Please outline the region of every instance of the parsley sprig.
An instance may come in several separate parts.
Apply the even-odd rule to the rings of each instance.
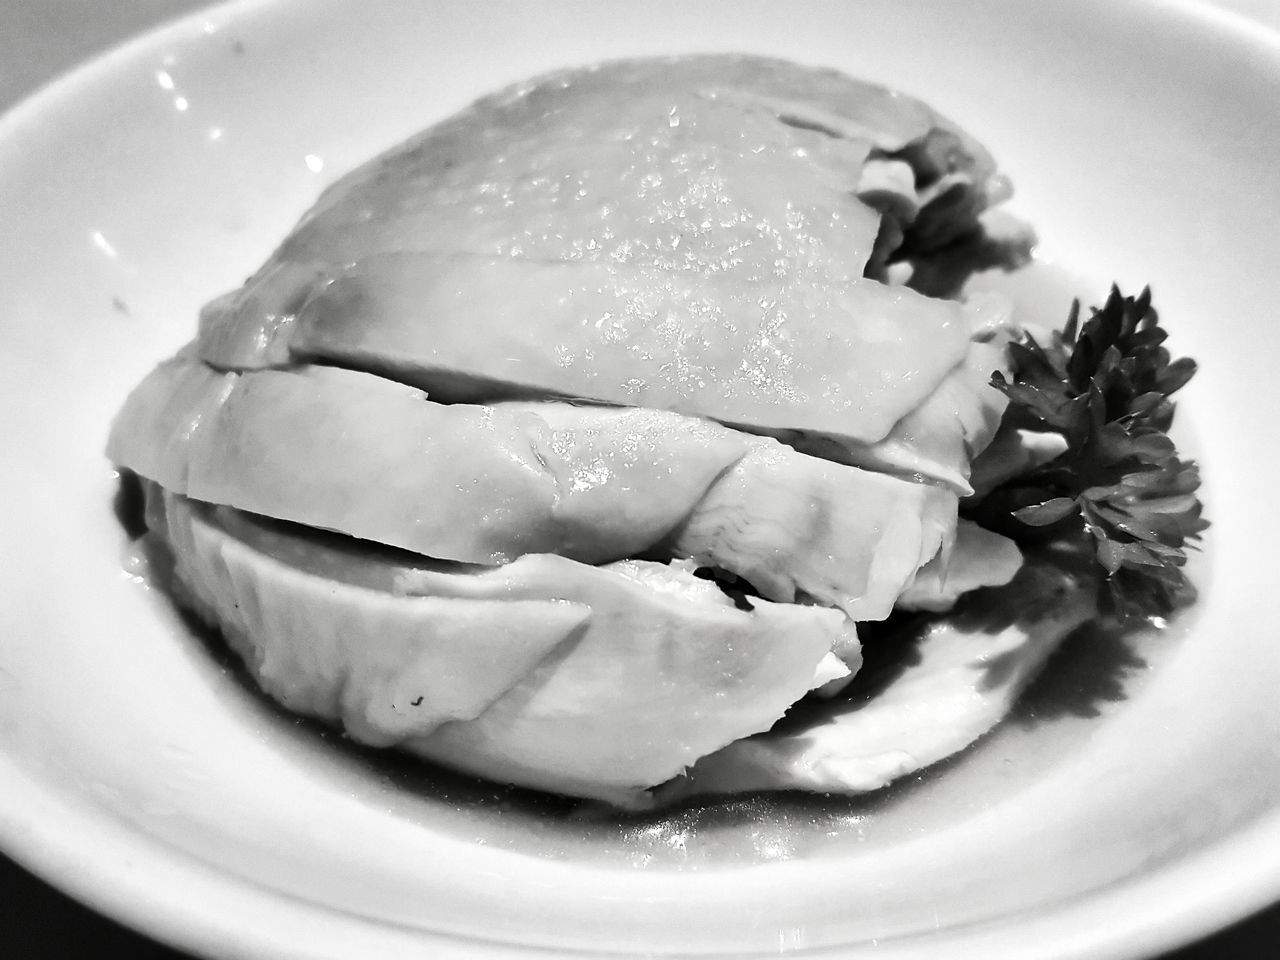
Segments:
[[[987,495],[971,512],[981,523],[996,517],[995,526],[1018,539],[1090,549],[1100,567],[1103,606],[1123,619],[1165,615],[1195,596],[1183,570],[1189,546],[1208,525],[1196,494],[1200,481],[1196,463],[1181,459],[1167,432],[1175,416],[1171,396],[1189,381],[1197,368],[1191,359],[1172,359],[1147,289],[1136,298],[1123,296],[1114,286],[1105,304],[1081,324],[1079,301],[1073,305],[1067,324],[1044,345],[1032,337],[1010,347],[1011,378],[995,372],[991,383],[1011,400],[1004,419],[1007,426],[1060,434],[1067,443],[1063,454],[1021,473]]]

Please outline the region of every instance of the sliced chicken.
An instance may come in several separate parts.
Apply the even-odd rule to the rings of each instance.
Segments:
[[[921,568],[899,597],[896,605],[898,609],[943,612],[952,608],[962,595],[985,587],[1002,586],[1010,582],[1017,574],[1023,563],[1022,553],[1014,541],[962,518],[958,523],[954,544],[948,556],[936,558]]]
[[[632,806],[695,763],[694,789],[809,786],[856,791],[889,774],[883,756],[912,756],[899,773],[965,745],[1007,699],[976,708],[943,697],[944,730],[859,712],[856,722],[838,690],[862,663],[855,622],[887,618],[896,604],[945,605],[958,589],[1011,576],[1019,558],[971,531],[955,545],[959,497],[970,493],[970,463],[990,441],[1005,401],[988,383],[1012,332],[998,306],[930,298],[902,283],[912,275],[962,277],[983,212],[1008,189],[983,147],[919,101],[834,73],[751,56],[697,56],[620,62],[548,75],[489,96],[333,183],[253,278],[204,309],[195,341],[136,388],[112,428],[108,456],[147,480],[151,545],[169,556],[182,600],[223,631],[266,691],[291,709],[338,722],[361,743],[401,746],[476,775]],[[811,691],[828,700],[835,728],[819,723],[815,742],[755,739]],[[909,708],[941,662],[969,684],[969,651],[994,649],[964,638],[925,646],[927,672],[889,699]]]
[[[214,508],[150,487],[153,536],[173,553],[174,569],[197,611],[222,628],[265,690],[291,709],[340,722],[357,741],[379,745],[397,744],[457,768],[499,780],[630,805],[644,802],[643,790],[676,776],[693,761],[741,737],[765,730],[806,691],[850,672],[834,651],[857,664],[853,627],[837,610],[756,601],[744,611],[714,585],[679,566],[633,561],[597,568],[555,556],[530,555],[498,569],[432,564],[260,520],[227,508]]]
[[[932,621],[917,640],[912,658],[902,670],[870,694],[814,702],[787,718],[786,725],[765,736],[741,740],[696,763],[687,779],[671,785],[666,800],[689,795],[789,789],[842,793],[868,792],[965,749],[997,725],[1065,636],[1097,613],[1093,585],[1078,583],[1054,565],[1031,563],[1001,593],[991,598],[985,613]]]
[[[760,429],[814,432],[874,445],[933,392],[968,353],[969,332],[959,306],[863,277],[872,258],[891,255],[890,233],[917,251],[936,248],[977,228],[977,215],[1002,192],[990,158],[975,142],[918,101],[838,74],[755,57],[715,56],[622,62],[547,76],[487,98],[359,169],[332,186],[246,287],[211,304],[203,316],[198,355],[220,369],[246,369],[318,359],[394,376],[448,399],[489,400],[505,396],[562,396],[669,409]]]
[[[453,561],[505,563],[527,553],[555,553],[593,564],[658,553],[684,557],[743,576],[767,598],[791,601],[800,593],[840,607],[855,619],[883,619],[914,572],[950,542],[958,503],[953,492],[804,456],[768,438],[752,437],[707,421],[649,409],[585,407],[553,403],[435,404],[419,391],[367,374],[322,366],[225,374],[181,357],[157,368],[132,395],[114,425],[108,451],[113,461],[177,493]]]
[[[972,325],[971,343],[963,361],[953,368],[934,391],[894,426],[886,437],[870,445],[808,431],[769,431],[772,435],[803,452],[834,461],[946,485],[964,497],[973,492],[970,483],[971,463],[993,440],[1008,402],[1004,395],[989,385],[996,370],[1008,374],[1007,344],[1020,333],[1009,320],[1009,303],[1002,298],[982,295],[965,304],[965,312]]]
[[[465,255],[395,253],[367,257],[339,271],[299,309],[287,332],[288,360],[318,359],[393,377],[455,400],[538,395],[563,396],[666,409],[764,428],[802,428],[874,443],[930,393],[969,351],[969,325],[959,305],[865,279],[808,287],[785,280],[746,281],[727,275],[707,276],[606,262],[546,262]],[[217,367],[241,369],[264,365],[253,359],[254,344],[284,342],[275,317],[272,336],[249,327],[248,346],[235,345],[222,326],[209,320],[210,342],[198,345],[199,356]]]

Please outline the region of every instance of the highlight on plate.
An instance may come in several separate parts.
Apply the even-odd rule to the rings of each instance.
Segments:
[[[263,690],[292,711],[336,722],[359,743],[400,748],[478,777],[637,808],[692,794],[756,790],[868,791],[963,749],[996,725],[1060,640],[1087,619],[1163,616],[1189,600],[1184,547],[1202,531],[1196,469],[1168,441],[1173,394],[1195,370],[1169,355],[1148,296],[1120,295],[1048,336],[1023,330],[999,294],[966,292],[975,271],[1017,269],[1029,258],[1031,232],[989,212],[1011,192],[984,147],[920,101],[837,73],[759,57],[710,55],[616,62],[551,74],[493,93],[332,184],[254,277],[203,309],[195,338],[136,387],[113,422],[107,456],[145,490],[146,545],[175,600],[221,631]],[[849,682],[862,665],[862,644],[896,642],[879,624],[910,616],[919,629],[913,657],[870,693]]]

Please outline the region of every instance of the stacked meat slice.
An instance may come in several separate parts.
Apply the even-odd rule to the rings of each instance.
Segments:
[[[625,803],[735,740],[763,731],[811,689],[830,690],[860,665],[856,621],[884,619],[908,590],[936,604],[948,574],[970,462],[991,440],[1004,404],[988,383],[1012,332],[998,303],[940,301],[888,281],[893,263],[915,264],[981,235],[980,213],[1006,189],[982,147],[917,101],[832,73],[748,56],[629,61],[552,75],[490,96],[333,184],[254,278],[204,310],[197,339],[138,386],[117,419],[107,453],[148,482],[150,539],[169,556],[185,601],[222,628],[267,691],[295,710],[340,721],[357,740],[404,746],[478,775]],[[995,551],[1001,561],[955,580],[974,586],[1010,579],[1017,551]]]

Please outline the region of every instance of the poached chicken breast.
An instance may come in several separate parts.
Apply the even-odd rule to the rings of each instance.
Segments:
[[[961,591],[1010,581],[1021,563],[1017,549],[995,534],[957,537],[958,499],[970,492],[970,464],[993,437],[1006,401],[988,384],[1016,330],[1000,299],[944,300],[901,282],[983,233],[981,213],[1009,191],[984,148],[919,101],[836,73],[763,58],[719,55],[626,61],[547,75],[485,98],[336,181],[251,279],[205,307],[194,340],[137,386],[114,423],[107,455],[145,481],[150,545],[171,568],[174,595],[224,632],[264,689],[292,710],[335,721],[362,743],[401,746],[470,774],[634,806],[656,785],[751,754],[724,750],[766,731],[801,698],[833,695],[861,665],[857,623],[887,618],[899,602],[945,606]],[[876,777],[808,779],[790,772],[774,785],[859,790]],[[988,708],[979,723],[950,730],[944,752],[956,750],[990,726]],[[767,789],[771,760],[740,782]],[[703,772],[701,784],[739,781]]]

